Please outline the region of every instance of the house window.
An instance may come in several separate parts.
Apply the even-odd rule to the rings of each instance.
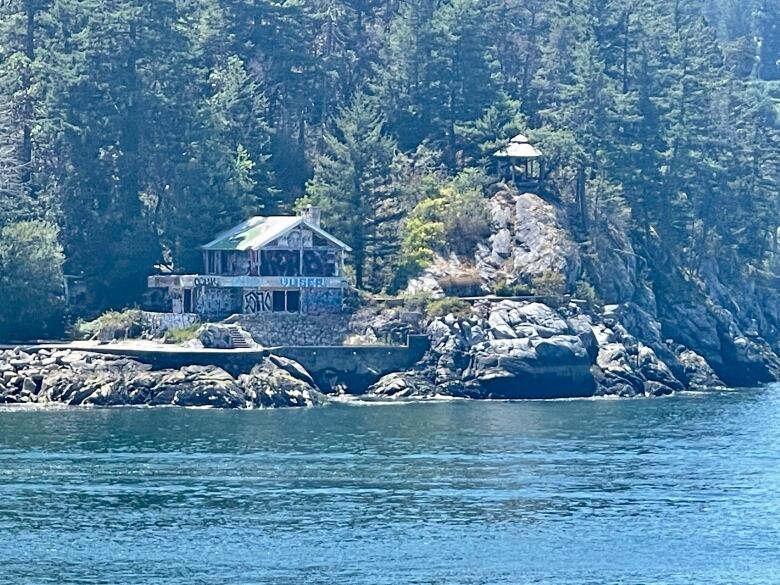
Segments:
[[[207,259],[207,274],[216,274],[217,270],[216,261],[216,253],[212,251],[207,251],[206,255]]]
[[[300,290],[290,290],[288,291],[278,290],[276,291],[272,291],[271,300],[273,312],[300,312]]]
[[[294,290],[296,291],[287,291],[286,308],[287,312],[300,312],[300,291]]]
[[[272,306],[274,312],[284,312],[286,309],[285,295],[285,291],[273,291]]]
[[[329,277],[337,275],[337,269],[336,254],[335,250],[329,249],[318,249],[314,250],[307,250],[303,252],[303,276],[320,276]]]
[[[300,276],[300,250],[261,250],[260,255],[260,276]]]

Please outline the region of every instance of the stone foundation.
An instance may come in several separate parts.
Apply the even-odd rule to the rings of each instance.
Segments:
[[[311,315],[276,313],[251,315],[239,315],[230,320],[239,325],[249,332],[257,343],[265,347],[288,346],[314,346],[343,345],[349,334],[349,328],[350,316],[345,314],[321,315]]]

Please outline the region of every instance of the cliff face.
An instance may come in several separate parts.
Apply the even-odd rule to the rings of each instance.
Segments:
[[[561,274],[568,285],[573,286],[582,273],[582,264],[577,246],[566,229],[555,207],[537,195],[529,193],[518,194],[508,190],[501,190],[488,202],[494,231],[487,243],[479,246],[474,261],[481,277],[489,289],[502,281],[511,285],[529,285],[536,279],[551,274]]]
[[[418,289],[441,293],[436,287],[449,266],[461,273],[474,266],[484,292],[494,291],[499,283],[521,288],[552,273],[559,274],[569,291],[580,278],[589,282],[605,305],[600,309],[584,310],[578,303],[559,308],[506,301],[475,305],[469,315],[450,315],[427,324],[434,343],[428,365],[408,377],[391,379],[393,391],[406,394],[429,391],[432,382],[444,393],[512,398],[601,394],[661,394],[686,388],[717,385],[748,386],[780,379],[780,294],[776,283],[760,279],[724,278],[713,261],[695,276],[680,270],[657,240],[646,243],[645,248],[637,251],[621,228],[605,222],[599,229],[592,228],[586,242],[577,244],[562,210],[538,195],[502,188],[489,201],[494,232],[478,249],[473,259],[440,259],[434,268],[412,283]],[[381,381],[373,391],[391,394]]]

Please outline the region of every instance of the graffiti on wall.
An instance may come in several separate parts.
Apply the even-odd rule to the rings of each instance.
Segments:
[[[300,273],[300,250],[262,250],[260,253],[260,274],[263,276],[294,276]]]
[[[228,315],[235,311],[234,298],[233,290],[226,288],[220,288],[200,287],[195,289],[195,309],[198,314],[205,315]]]
[[[303,274],[306,276],[334,276],[338,274],[337,269],[338,265],[336,251],[332,249],[317,250],[306,250],[303,254]]]
[[[202,277],[204,276],[195,277],[193,283],[195,287],[211,287],[218,286],[218,278],[209,276]]]
[[[309,230],[301,230],[295,229],[281,236],[269,244],[269,246],[282,248],[299,249],[301,246],[306,247],[312,247],[313,233]]]
[[[189,327],[198,322],[198,317],[193,314],[177,314],[142,311],[140,316],[146,330],[150,331],[154,335],[160,335],[165,332],[174,329],[180,329]]]
[[[342,290],[337,288],[324,288],[322,289],[305,289],[302,304],[304,313],[313,315],[339,313],[342,309]]]
[[[251,314],[271,312],[273,308],[272,295],[271,291],[263,290],[253,290],[249,291],[245,291],[243,295],[243,308],[242,312],[245,314]]]

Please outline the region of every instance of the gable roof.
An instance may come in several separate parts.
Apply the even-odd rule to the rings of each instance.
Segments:
[[[267,245],[274,240],[284,235],[296,227],[304,226],[346,251],[352,251],[348,245],[321,229],[307,222],[301,216],[255,216],[229,229],[218,234],[215,239],[201,247],[202,250],[218,250],[233,251],[257,250]]]

